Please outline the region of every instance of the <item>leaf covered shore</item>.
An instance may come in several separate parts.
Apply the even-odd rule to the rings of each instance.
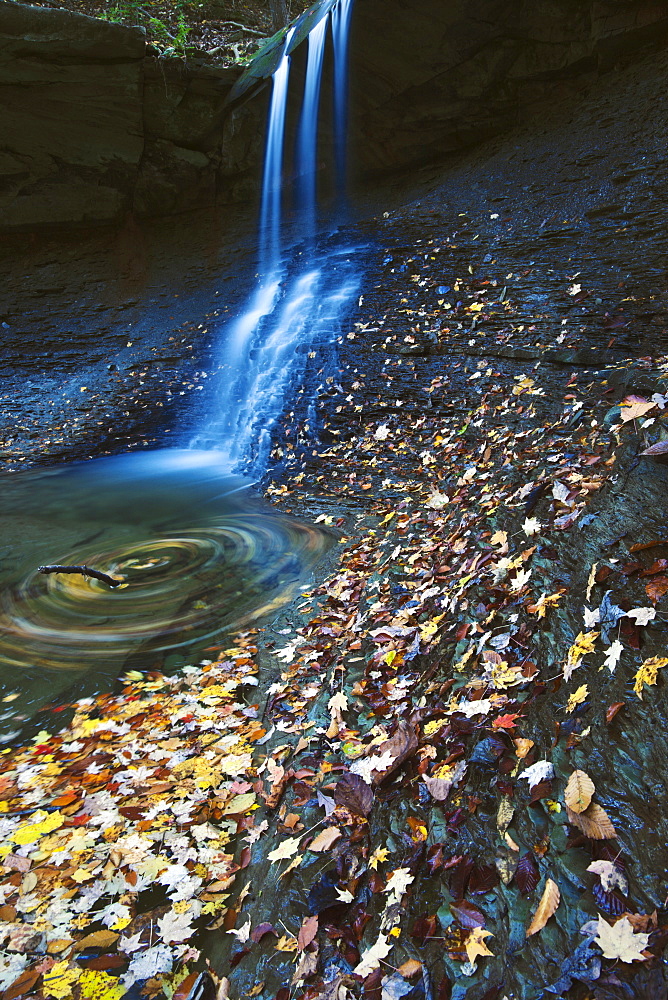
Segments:
[[[490,364],[465,375],[469,387],[486,381],[464,420],[429,414],[366,423],[355,437],[320,454],[350,482],[321,473],[320,497],[334,500],[375,480],[374,498],[340,542],[341,562],[335,574],[301,600],[297,627],[280,643],[270,631],[247,632],[180,677],[129,675],[121,692],[76,703],[72,721],[61,731],[58,719],[28,746],[2,754],[2,905],[5,997],[121,997],[138,982],[147,996],[171,996],[205,957],[222,981],[222,996],[463,996],[482,983],[493,997],[519,976],[527,997],[614,982],[639,969],[650,980],[664,945],[659,842],[642,844],[628,810],[641,816],[655,776],[641,774],[643,748],[628,745],[626,729],[660,694],[668,537],[606,538],[602,552],[565,576],[558,552],[594,534],[621,479],[655,460],[636,455],[665,434],[664,362],[642,362],[640,369],[658,388],[649,395],[606,393],[607,380],[566,379],[562,413],[552,424],[535,419],[544,396],[539,373],[503,384]],[[283,503],[296,503],[305,481],[301,474],[268,490]],[[606,764],[616,747],[635,774],[636,787]],[[435,401],[444,390],[437,381],[421,388]],[[658,866],[647,871],[641,862],[654,854]],[[342,406],[355,413],[355,394]]]

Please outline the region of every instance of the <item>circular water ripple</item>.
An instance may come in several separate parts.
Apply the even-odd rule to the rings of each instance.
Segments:
[[[153,638],[152,650],[165,650],[193,642],[194,637],[185,633],[195,630],[198,641],[245,624],[289,599],[303,573],[323,553],[323,535],[315,529],[276,516],[221,515],[221,523],[119,548],[76,549],[66,553],[59,563],[91,566],[123,581],[114,589],[95,579],[76,574],[44,575],[35,570],[13,588],[4,591],[0,616],[0,660],[18,666],[29,665],[82,669],[81,655],[120,655],[138,642]]]
[[[246,625],[290,600],[304,584],[331,543],[331,535],[317,527],[278,513],[252,493],[249,483],[228,473],[216,453],[172,450],[102,459],[62,469],[36,470],[4,476],[0,496],[0,681],[6,691],[19,692],[21,708],[43,702],[64,684],[56,679],[61,672],[117,675],[131,654],[161,652],[205,645],[226,632]],[[40,574],[43,565],[86,565],[122,581],[116,588],[82,574]]]

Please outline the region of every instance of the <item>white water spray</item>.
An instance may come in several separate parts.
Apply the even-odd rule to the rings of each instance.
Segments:
[[[286,400],[302,378],[311,348],[332,342],[340,332],[340,323],[359,286],[351,262],[352,248],[344,248],[318,257],[312,245],[308,247],[309,267],[293,267],[282,251],[281,241],[283,160],[290,67],[289,45],[294,32],[292,28],[286,35],[283,54],[273,77],[267,132],[260,223],[260,283],[239,318],[226,328],[219,366],[221,373],[213,412],[190,446],[217,449],[232,469],[262,475],[270,456],[273,428],[286,407]],[[296,172],[299,179],[299,200],[309,244],[315,235],[318,120],[323,62],[329,19],[326,15],[310,32],[303,103],[298,136]],[[334,44],[335,133],[339,183],[344,175],[347,86],[347,39],[353,0],[340,0],[331,12]]]
[[[348,104],[348,56],[350,27],[354,0],[340,0],[332,11],[332,30],[334,49],[334,135],[338,193],[341,198],[346,190],[347,178],[347,154]]]
[[[277,266],[280,254],[281,203],[285,123],[289,80],[290,60],[288,49],[294,32],[294,28],[287,32],[282,56],[272,79],[272,93],[269,111],[263,177],[260,228],[260,271],[266,273]]]

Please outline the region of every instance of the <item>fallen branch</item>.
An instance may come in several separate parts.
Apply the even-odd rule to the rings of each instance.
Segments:
[[[38,567],[38,571],[43,574],[60,573],[79,574],[99,580],[104,583],[113,588],[118,586],[124,581],[115,578],[103,572],[91,568],[84,565],[80,566],[66,565],[46,565]]]
[[[216,22],[223,26],[235,27],[243,31],[244,33],[252,35],[256,37],[267,38],[266,32],[265,32],[250,28],[240,23],[232,21]]]

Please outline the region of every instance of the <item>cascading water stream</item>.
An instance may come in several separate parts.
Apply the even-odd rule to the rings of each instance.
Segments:
[[[295,268],[281,247],[282,197],[282,175],[290,69],[289,48],[294,29],[287,32],[282,55],[274,74],[268,120],[260,220],[259,284],[239,318],[224,330],[213,414],[209,406],[206,422],[191,442],[191,447],[218,450],[231,469],[259,476],[264,472],[270,455],[272,430],[284,409],[290,391],[302,376],[312,347],[332,342],[340,331],[340,322],[357,289],[357,278],[353,272],[350,247],[319,255],[314,247],[317,197],[318,124],[324,56],[330,18],[326,15],[312,28],[309,37],[303,101],[296,147],[295,173],[299,186],[297,198],[301,211],[302,237],[308,244],[309,268]],[[334,46],[334,134],[337,151],[337,185],[342,186],[345,172],[348,37],[353,0],[340,0],[332,10],[332,34]]]
[[[308,38],[308,57],[303,104],[299,132],[298,165],[299,190],[298,195],[307,237],[313,238],[315,227],[317,169],[318,117],[324,54],[328,20],[324,17],[311,31]]]
[[[339,198],[344,197],[347,181],[347,155],[348,101],[348,54],[350,27],[353,5],[353,0],[341,0],[332,11],[332,30],[334,49],[334,124],[337,183]]]
[[[286,35],[282,57],[272,79],[272,92],[269,110],[262,190],[260,229],[260,275],[267,275],[278,266],[280,252],[281,203],[285,123],[290,69],[289,45],[295,30],[291,28]]]

